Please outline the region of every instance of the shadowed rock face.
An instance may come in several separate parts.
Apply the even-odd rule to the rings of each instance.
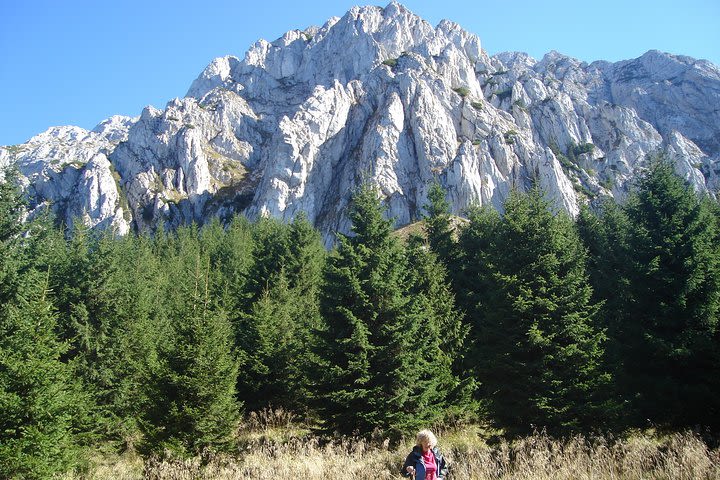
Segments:
[[[50,203],[70,222],[79,219],[92,226],[116,228],[119,233],[168,226],[241,212],[253,217],[268,215],[290,220],[302,210],[331,240],[333,231],[347,232],[350,224],[344,214],[352,189],[364,179],[376,182],[399,226],[415,221],[421,212],[431,180],[437,179],[445,186],[456,214],[472,204],[491,204],[499,209],[510,190],[539,183],[560,207],[575,215],[580,204],[607,195],[622,197],[651,152],[666,151],[677,160],[676,170],[699,191],[717,192],[720,154],[720,70],[710,62],[653,51],[629,61],[584,63],[552,51],[539,62],[522,53],[505,53],[490,57],[481,49],[479,38],[447,20],[434,27],[395,2],[385,7],[357,7],[319,27],[291,31],[272,43],[260,39],[243,58],[224,57],[213,60],[192,84],[185,98],[170,101],[163,111],[148,106],[138,118],[112,117],[90,132],[74,127],[55,127],[19,146],[0,148],[0,164],[16,162],[23,173],[34,210]]]

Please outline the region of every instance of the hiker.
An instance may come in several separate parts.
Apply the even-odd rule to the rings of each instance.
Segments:
[[[439,451],[437,447],[437,437],[429,430],[425,429],[418,432],[416,439],[416,445],[407,457],[402,468],[401,473],[404,477],[413,477],[417,480],[441,480],[445,479],[448,471],[448,467],[443,456]]]

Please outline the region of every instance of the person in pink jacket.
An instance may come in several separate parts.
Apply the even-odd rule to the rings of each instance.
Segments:
[[[404,477],[413,477],[417,480],[441,480],[445,479],[448,471],[448,467],[444,458],[437,448],[437,439],[433,433],[429,430],[425,429],[418,432],[416,439],[416,445],[407,457],[402,468],[401,473]]]

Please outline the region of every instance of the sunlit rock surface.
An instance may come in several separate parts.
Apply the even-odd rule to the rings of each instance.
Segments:
[[[524,53],[504,53],[489,57],[481,48],[479,37],[446,20],[434,27],[396,2],[384,7],[357,7],[319,27],[290,31],[272,43],[260,39],[241,59],[231,56],[217,58],[193,81],[185,98],[170,101],[163,111],[149,106],[137,118],[111,117],[89,132],[76,127],[54,127],[21,145],[0,148],[0,164],[17,163],[34,210],[51,204],[68,224],[80,219],[89,225],[115,229],[120,233],[182,224],[241,212],[251,217],[267,215],[290,220],[302,211],[332,240],[332,232],[350,229],[345,212],[352,191],[363,180],[375,181],[399,227],[420,217],[430,183],[436,179],[446,188],[455,214],[474,204],[501,207],[510,190],[540,184],[558,207],[576,215],[581,204],[609,196],[622,198],[651,155],[663,151],[676,160],[676,170],[699,191],[717,193],[720,153],[720,70],[710,62],[652,51],[636,59],[613,63],[600,61],[588,64],[552,51],[538,62]]]

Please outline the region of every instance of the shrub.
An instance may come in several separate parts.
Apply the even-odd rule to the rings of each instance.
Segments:
[[[576,165],[571,162],[566,156],[561,153],[560,154],[556,154],[556,157],[563,167],[569,170],[573,170],[576,169]]]
[[[508,88],[495,93],[495,94],[499,99],[501,101],[505,100],[506,98],[510,98],[512,95],[512,89]]]
[[[382,64],[388,66],[392,68],[396,67],[398,63],[398,59],[396,58],[391,58],[383,61]]]
[[[15,155],[23,151],[24,147],[20,145],[10,145],[5,147],[4,147],[11,155]]]
[[[471,104],[472,107],[479,111],[482,111],[483,109],[483,103],[478,101],[473,101]]]
[[[453,92],[454,90],[460,97],[464,98],[468,96],[470,92],[468,88],[463,86],[459,87],[453,88]]]
[[[592,198],[596,195],[591,191],[584,185],[576,182],[573,182],[573,186],[576,192],[584,195],[589,198]]]
[[[581,154],[590,153],[594,150],[595,146],[591,143],[583,143],[578,145],[572,144],[568,148],[568,154],[572,156],[572,157],[576,157]]]
[[[609,177],[600,182],[600,185],[604,188],[611,191],[614,186],[614,180]]]
[[[595,147],[592,143],[575,144],[571,142],[564,153],[560,149],[557,143],[553,140],[551,140],[548,145],[552,152],[565,168],[573,170],[578,170],[577,161],[578,161],[577,157],[582,154],[591,153]]]

